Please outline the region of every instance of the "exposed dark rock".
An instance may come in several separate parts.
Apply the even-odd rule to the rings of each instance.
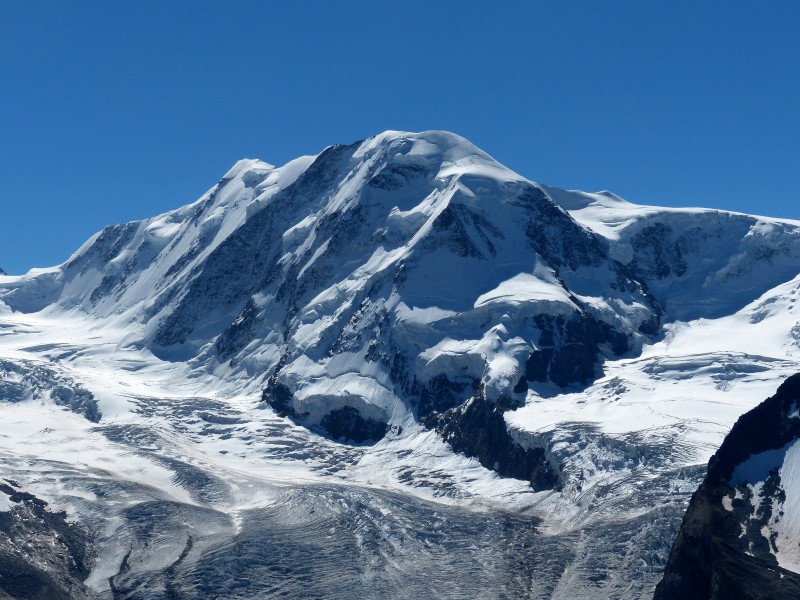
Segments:
[[[165,279],[170,280],[176,276],[212,242],[217,233],[218,228],[206,225],[201,230],[199,235],[188,251],[170,266],[165,275]]]
[[[229,310],[231,320],[241,314],[255,292],[265,287],[271,281],[292,281],[296,283],[296,278],[275,269],[282,248],[280,241],[286,223],[300,219],[300,214],[308,210],[307,199],[323,195],[341,175],[341,164],[358,148],[357,144],[349,146],[331,146],[318,156],[296,181],[278,194],[271,204],[269,210],[260,210],[216,248],[191,276],[191,284],[178,305],[160,324],[154,342],[163,347],[184,343],[193,331],[197,322],[210,314]],[[223,348],[229,353],[235,331],[223,341]],[[223,318],[218,325],[220,334],[231,324]],[[252,331],[244,322],[235,326],[243,331]],[[245,346],[249,339],[242,339],[239,347]],[[239,274],[234,279],[228,275],[232,272]]]
[[[459,204],[449,204],[446,209],[439,214],[433,225],[434,231],[438,234],[435,239],[426,240],[427,246],[443,245],[449,248],[455,255],[463,258],[468,257],[483,259],[488,259],[496,255],[496,241],[504,239],[505,234],[485,217],[479,213]]]
[[[244,308],[239,315],[225,331],[216,339],[215,346],[217,352],[221,359],[226,359],[230,357],[240,350],[242,341],[252,339],[258,326],[258,310],[252,298],[250,298]]]
[[[292,402],[293,396],[291,390],[283,384],[279,383],[273,383],[266,388],[262,394],[262,400],[274,409],[279,416],[284,417],[289,417],[293,419],[300,419],[301,415],[295,410]]]
[[[417,403],[417,413],[421,418],[433,412],[441,413],[460,405],[478,389],[480,381],[471,378],[467,381],[451,381],[446,374],[441,374],[432,378],[430,382],[419,390],[419,397]]]
[[[657,223],[651,226],[645,227],[630,239],[635,252],[632,264],[637,273],[648,279],[664,279],[672,273],[679,276],[685,273],[686,265],[679,247],[672,242],[673,231],[671,227],[663,223]]]
[[[519,406],[507,396],[502,396],[494,403],[487,400],[481,392],[476,392],[471,398],[461,405],[442,413],[432,413],[423,419],[423,423],[437,430],[455,451],[478,459],[481,465],[496,472],[501,475],[530,482],[534,490],[558,489],[560,483],[558,474],[550,463],[543,448],[526,448],[514,441],[507,429],[503,413]]]
[[[561,387],[565,387],[571,384],[583,384],[595,377],[601,344],[609,343],[614,354],[620,354],[628,349],[627,336],[588,316],[581,315],[571,318],[563,316],[537,315],[536,322],[541,332],[537,349],[531,353],[526,363],[526,378],[531,381],[551,381]]]
[[[386,190],[396,190],[400,189],[410,181],[420,178],[428,176],[430,172],[427,166],[419,164],[390,164],[384,166],[369,180],[368,185],[375,188]]]
[[[559,206],[538,187],[529,184],[519,195],[515,202],[526,209],[530,217],[526,227],[526,234],[534,250],[552,265],[575,270],[582,266],[596,266],[604,260],[606,254],[596,236],[581,227]]]
[[[120,254],[131,241],[137,230],[138,223],[129,223],[125,225],[114,226],[105,228],[96,243],[87,254],[81,257],[80,268],[83,273],[92,263],[92,259],[96,259],[98,253],[102,253],[102,264],[109,264]],[[95,304],[106,295],[115,287],[123,283],[130,272],[126,269],[119,269],[107,274],[90,296],[90,301]],[[68,267],[74,266],[70,263]]]
[[[520,379],[513,389],[513,392],[517,394],[522,394],[527,392],[529,388],[525,376],[520,378]]]
[[[655,600],[680,599],[771,598],[800,598],[800,574],[781,568],[770,550],[774,550],[774,539],[766,539],[761,532],[772,513],[774,502],[780,503],[783,497],[777,468],[766,474],[757,503],[751,502],[752,488],[731,480],[737,467],[753,455],[776,450],[780,466],[780,450],[800,437],[800,419],[789,417],[800,401],[800,374],[788,378],[773,396],[740,418],[710,461],[706,478],[693,496],[672,549],[664,575],[655,592]],[[730,500],[731,510],[724,508],[723,497]]]
[[[319,425],[322,430],[333,439],[349,442],[361,443],[381,440],[389,430],[388,424],[374,419],[363,417],[356,408],[349,406],[344,406],[325,415],[321,420]],[[287,417],[300,424],[307,426],[305,419],[308,415],[298,413],[294,407],[292,392],[288,387],[280,383],[272,383],[262,394],[262,400],[273,408],[279,416]]]
[[[719,449],[711,459],[709,463],[708,481],[714,485],[726,483],[731,477],[736,466],[752,455],[769,450],[782,448],[789,442],[800,437],[800,419],[788,418],[788,415],[800,400],[800,373],[789,378],[781,385],[776,394],[744,415],[737,421]]]
[[[428,243],[444,244],[458,257],[487,258],[469,234],[466,222],[469,218],[469,211],[463,207],[449,204],[436,218],[432,226],[438,235],[436,240]]]
[[[86,252],[69,261],[65,267],[69,269],[75,269],[83,273],[97,263],[99,258],[101,263],[107,263],[118,256],[120,252],[135,234],[138,224],[133,222],[125,224],[108,226],[102,230],[92,245],[88,248]]]
[[[349,441],[360,443],[381,440],[389,430],[388,424],[377,420],[362,417],[358,410],[350,406],[346,406],[340,409],[333,410],[322,418],[320,425],[333,439]]]
[[[94,559],[94,550],[87,532],[76,524],[67,522],[65,512],[54,513],[49,510],[46,502],[28,493],[19,490],[7,480],[0,480],[0,493],[9,497],[10,511],[0,512],[0,597],[24,600],[67,600],[77,598],[89,599],[97,597],[81,583],[89,575]]]
[[[655,315],[651,318],[646,320],[641,323],[638,329],[639,332],[645,335],[651,336],[655,336],[659,332],[660,328],[660,313],[659,315]]]
[[[541,382],[547,381],[549,374],[549,366],[552,360],[554,351],[552,347],[532,351],[526,362],[526,376],[527,380]]]

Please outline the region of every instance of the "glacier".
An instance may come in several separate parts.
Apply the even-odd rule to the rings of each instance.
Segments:
[[[684,511],[710,457],[735,421],[799,368],[800,222],[714,210],[641,207],[607,192],[587,193],[540,185],[512,172],[466,140],[450,132],[386,132],[364,141],[336,146],[278,167],[258,160],[241,160],[193,204],[146,220],[107,227],[87,241],[63,265],[0,278],[0,451],[4,477],[87,531],[95,557],[84,591],[104,598],[305,596],[312,597],[651,597]]]

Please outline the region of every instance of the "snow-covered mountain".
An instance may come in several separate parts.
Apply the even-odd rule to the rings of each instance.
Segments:
[[[99,554],[87,585],[107,597],[150,597],[169,588],[254,598],[274,584],[294,590],[300,567],[231,590],[232,568],[220,548],[248,549],[263,572],[279,570],[250,537],[288,518],[299,527],[283,532],[281,550],[308,561],[311,541],[299,533],[324,509],[329,536],[314,540],[314,552],[331,553],[323,595],[336,598],[337,549],[356,545],[365,561],[340,582],[343,594],[361,580],[365,598],[404,581],[403,595],[430,595],[439,588],[416,559],[428,552],[438,573],[466,572],[445,597],[471,597],[480,592],[538,597],[647,597],[660,576],[689,494],[701,481],[702,467],[737,417],[757,403],[780,379],[797,370],[800,326],[794,303],[800,287],[800,222],[700,209],[668,209],[633,205],[607,192],[591,194],[542,186],[520,177],[454,133],[388,133],[276,167],[256,160],[241,160],[199,201],[155,218],[106,228],[86,242],[64,265],[0,279],[0,380],[5,426],[0,439],[0,456],[19,487],[57,507],[66,506],[91,534]],[[141,530],[135,507],[150,503],[162,533]],[[513,561],[505,538],[495,531],[498,517],[515,524]],[[449,570],[441,564],[447,547],[461,550]],[[468,521],[482,548],[459,532]],[[153,550],[154,534],[170,548]],[[441,533],[431,542],[426,527]]]

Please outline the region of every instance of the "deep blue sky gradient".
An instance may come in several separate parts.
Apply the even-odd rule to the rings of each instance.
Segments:
[[[257,157],[277,165],[336,143],[347,143],[387,130],[449,129],[466,137],[506,165],[533,180],[561,187],[612,191],[634,202],[675,206],[706,206],[800,219],[800,2],[577,1],[573,2],[372,1],[300,2],[99,2],[1,2],[0,8],[0,266],[12,273],[63,262],[87,237],[108,224],[148,217],[195,200],[242,157]]]

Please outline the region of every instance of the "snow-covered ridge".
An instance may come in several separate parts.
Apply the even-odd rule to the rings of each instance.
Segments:
[[[608,193],[589,194],[539,186],[510,171],[464,139],[448,132],[407,133],[390,131],[349,146],[333,146],[316,156],[302,157],[279,168],[257,160],[240,160],[212,189],[194,203],[147,220],[109,227],[89,239],[65,264],[0,282],[0,297],[13,311],[78,310],[127,331],[123,345],[148,348],[164,360],[196,359],[211,370],[226,369],[250,385],[270,377],[293,394],[294,409],[317,423],[332,410],[348,404],[365,416],[387,421],[414,408],[413,388],[443,376],[469,388],[475,380],[490,400],[505,395],[524,402],[526,380],[554,381],[560,386],[592,379],[597,355],[610,358],[637,350],[660,334],[662,322],[731,315],[771,288],[796,276],[800,257],[800,224],[719,211],[663,209],[637,206]],[[577,354],[559,351],[579,337],[593,340]]]
[[[719,211],[663,209],[633,205],[609,193],[588,194],[540,186],[507,169],[464,139],[448,132],[403,133],[390,131],[350,146],[332,146],[317,156],[303,157],[278,168],[257,160],[241,160],[197,202],[147,220],[106,228],[85,243],[65,264],[0,283],[0,298],[15,311],[29,312],[77,309],[127,333],[122,345],[147,348],[161,359],[193,362],[247,389],[278,385],[291,397],[289,412],[317,424],[344,406],[355,409],[361,417],[398,426],[416,413],[447,409],[462,402],[477,386],[491,402],[504,395],[521,404],[534,381],[579,385],[596,377],[600,360],[633,353],[660,335],[663,322],[730,315],[773,287],[796,276],[800,258],[800,224]],[[419,404],[419,395],[443,378],[453,385],[433,405]]]
[[[793,278],[798,272],[798,236],[800,221],[762,217],[714,209],[653,207],[633,204],[607,192],[593,194],[545,187],[549,195],[566,209],[581,224],[609,241],[611,256],[632,268],[648,285],[670,317],[685,320],[726,315],[736,311],[780,282]]]
[[[336,146],[278,167],[254,160],[241,160],[198,201],[154,218],[107,228],[91,238],[63,265],[0,280],[0,377],[21,401],[3,408],[11,424],[0,441],[0,453],[24,446],[35,463],[56,443],[67,461],[84,461],[90,471],[111,469],[146,495],[235,516],[275,497],[273,487],[340,482],[396,490],[417,498],[529,508],[544,519],[542,531],[558,536],[609,522],[650,535],[657,519],[677,518],[698,479],[697,466],[710,456],[732,423],[797,366],[800,353],[799,275],[800,223],[718,211],[637,206],[606,192],[591,194],[539,186],[502,166],[463,138],[446,132],[387,132],[356,144]],[[601,597],[654,582],[659,564],[641,566],[647,544],[634,544],[613,576]],[[47,382],[90,393],[100,424],[86,420],[84,406],[50,393]],[[597,546],[579,568],[595,569],[611,560]],[[576,575],[563,588],[583,597],[592,585]],[[113,560],[94,576],[99,585],[115,572]],[[204,483],[200,492],[187,483],[187,469]],[[33,384],[21,380],[42,365]],[[35,493],[46,495],[51,484],[40,483]],[[60,403],[77,413],[62,417]],[[138,460],[126,464],[132,446]]]

